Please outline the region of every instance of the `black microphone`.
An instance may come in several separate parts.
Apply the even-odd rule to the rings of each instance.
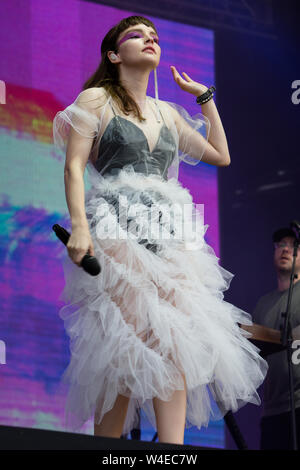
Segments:
[[[296,220],[293,220],[290,224],[291,229],[294,231],[296,239],[297,237],[297,240],[300,236],[300,222]]]
[[[98,275],[100,273],[101,269],[100,265],[96,257],[89,255],[89,250],[85,256],[83,257],[80,264],[85,271],[91,275],[94,276]],[[52,228],[57,236],[66,246],[70,237],[70,233],[68,231],[58,224],[54,224]]]

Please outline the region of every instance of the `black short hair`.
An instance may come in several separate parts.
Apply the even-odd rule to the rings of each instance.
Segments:
[[[294,231],[291,228],[285,227],[279,229],[274,232],[272,238],[274,243],[277,242],[278,242],[283,238],[288,236],[296,238]]]

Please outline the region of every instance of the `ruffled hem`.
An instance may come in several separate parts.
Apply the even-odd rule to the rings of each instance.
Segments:
[[[95,254],[102,267],[101,273],[94,278],[76,266],[67,255],[63,262],[66,284],[60,297],[66,304],[59,312],[70,340],[71,360],[62,378],[62,383],[68,383],[69,387],[66,405],[66,427],[76,432],[93,414],[97,424],[113,406],[118,394],[130,397],[129,405],[123,433],[129,433],[137,424],[139,408],[143,409],[151,425],[156,426],[152,398],[157,397],[168,402],[175,390],[184,390],[183,372],[187,383],[187,397],[186,428],[207,426],[210,420],[221,419],[228,410],[236,411],[249,402],[257,405],[261,403],[257,390],[265,378],[268,367],[267,363],[259,354],[259,349],[248,340],[251,334],[239,328],[237,323],[252,325],[251,315],[224,300],[223,292],[228,289],[233,275],[219,265],[214,251],[204,240],[205,227],[198,228],[198,240],[191,251],[182,243],[162,242],[157,255],[133,239],[122,240],[102,239],[98,238],[100,220],[93,224],[90,218],[90,229],[94,244]],[[97,178],[86,200],[87,214],[95,214],[100,200],[107,192],[126,186],[129,194],[132,188],[145,191],[145,184],[176,202],[191,203],[191,194],[176,181],[165,181],[159,178],[140,175],[127,171],[121,171],[118,177]]]

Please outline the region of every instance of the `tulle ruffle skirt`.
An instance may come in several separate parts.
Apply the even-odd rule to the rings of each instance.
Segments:
[[[128,433],[137,425],[139,408],[143,410],[155,430],[156,424],[152,399],[157,397],[168,402],[176,390],[184,390],[184,375],[187,388],[186,428],[207,426],[210,420],[221,419],[229,409],[234,412],[249,402],[257,405],[261,403],[257,390],[267,374],[267,363],[259,354],[259,349],[248,340],[251,335],[236,324],[252,325],[250,314],[223,300],[223,292],[228,289],[233,275],[219,265],[215,252],[205,241],[204,237],[207,227],[195,220],[197,213],[190,192],[174,179],[167,181],[155,175],[146,176],[135,172],[131,166],[104,177],[89,168],[91,188],[86,196],[85,207],[96,256],[103,270],[94,278],[72,262],[67,254],[63,261],[65,284],[61,297],[65,304],[59,312],[70,340],[70,362],[61,379],[61,383],[69,385],[65,408],[66,428],[77,432],[90,417],[98,423],[113,406],[119,393],[130,398],[123,434]],[[182,208],[184,204],[193,206],[182,221],[182,217],[168,217],[168,208],[175,203]],[[120,203],[121,194],[128,208],[142,208],[143,215],[137,220],[128,210],[127,225],[121,222],[125,209]],[[156,237],[149,232],[150,212],[158,224],[170,238]],[[153,211],[153,206],[160,203],[160,210]],[[119,228],[119,239],[114,235]],[[126,230],[133,235],[125,237]]]

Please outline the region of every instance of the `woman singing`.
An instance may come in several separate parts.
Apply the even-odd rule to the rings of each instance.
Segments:
[[[105,35],[101,47],[101,63],[74,102],[54,117],[54,142],[66,152],[64,175],[66,195],[72,226],[72,231],[64,264],[65,286],[61,297],[66,305],[59,311],[70,339],[71,360],[61,380],[69,385],[66,407],[66,426],[76,431],[93,415],[95,436],[119,437],[135,428],[141,408],[157,431],[159,442],[184,443],[184,428],[207,426],[211,419],[221,419],[230,409],[234,412],[247,403],[261,404],[257,389],[264,380],[268,365],[248,338],[250,334],[239,328],[238,323],[252,325],[251,315],[223,300],[223,292],[228,289],[233,275],[220,266],[213,249],[204,241],[206,227],[200,222],[190,193],[178,180],[178,167],[181,160],[193,165],[201,161],[217,166],[229,166],[230,157],[223,127],[210,90],[183,73],[183,78],[172,65],[169,76],[186,94],[186,99],[199,100],[203,111],[192,118],[183,107],[158,99],[157,86],[155,99],[147,95],[149,74],[159,66],[161,51],[158,32],[153,23],[144,17],[132,16],[122,20]],[[98,259],[102,269],[98,276],[91,276],[79,266],[87,251]],[[83,177],[86,166],[92,187],[85,194]]]

